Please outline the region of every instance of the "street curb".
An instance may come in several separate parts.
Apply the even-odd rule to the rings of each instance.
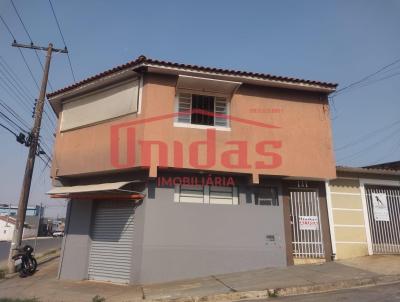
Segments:
[[[49,257],[39,255],[37,258],[38,267],[39,266],[49,262],[60,257],[60,251],[58,250],[54,250],[55,252],[50,254]],[[18,276],[18,272],[14,273],[6,273],[4,278],[2,279],[0,279],[0,281],[10,279],[15,277]],[[45,254],[44,252],[43,254]]]
[[[38,259],[38,265],[41,265],[49,262],[60,257],[60,251],[58,250],[53,253],[48,255],[48,257],[44,256],[39,256]]]
[[[389,275],[387,276],[380,276],[368,278],[346,280],[320,284],[316,284],[307,286],[298,286],[283,288],[268,289],[264,290],[235,292],[205,296],[191,296],[187,297],[166,299],[167,298],[153,299],[145,299],[141,301],[158,302],[162,301],[165,302],[210,302],[239,301],[254,299],[265,299],[275,297],[293,296],[300,295],[327,292],[346,289],[366,287],[367,286],[382,285],[400,282],[400,275]]]
[[[400,282],[400,275],[391,275],[387,276],[380,276],[368,278],[355,279],[339,281],[327,283],[311,285],[309,286],[303,286],[283,288],[278,288],[273,290],[273,293],[277,296],[288,296],[301,295],[315,293],[328,292],[338,290],[355,288],[359,288],[368,286],[381,285],[398,282]]]

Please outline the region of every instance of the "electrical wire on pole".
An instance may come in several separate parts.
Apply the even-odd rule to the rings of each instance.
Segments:
[[[55,49],[51,43],[49,43],[48,47],[43,47],[30,44],[31,45],[12,43],[12,47],[46,51],[46,61],[42,81],[41,87],[36,107],[35,108],[35,116],[34,125],[31,131],[31,140],[23,181],[19,202],[15,229],[9,255],[8,266],[10,273],[15,270],[13,263],[12,258],[16,251],[21,245],[23,230],[25,220],[27,204],[28,203],[31,186],[35,160],[38,151],[39,145],[40,131],[46,95],[46,91],[49,73],[51,58],[53,52],[57,52],[66,53],[66,50],[59,49]]]

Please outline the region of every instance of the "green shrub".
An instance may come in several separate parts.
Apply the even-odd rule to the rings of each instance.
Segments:
[[[96,296],[92,298],[92,302],[105,302],[106,300],[105,298],[98,295],[96,295]]]

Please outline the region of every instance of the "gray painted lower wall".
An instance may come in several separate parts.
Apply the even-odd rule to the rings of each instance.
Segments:
[[[69,202],[67,217],[67,222],[65,236],[63,240],[62,251],[60,261],[59,278],[63,279],[80,280],[87,279],[88,260],[90,244],[90,230],[92,210],[92,201],[86,200],[73,200]]]
[[[143,283],[168,281],[214,274],[226,273],[267,267],[286,266],[286,261],[282,200],[279,206],[257,206],[253,204],[246,204],[245,192],[240,193],[240,205],[222,205],[174,203],[174,188],[156,188],[154,194],[150,194],[144,202],[145,210],[145,218],[141,273],[140,281]],[[273,235],[276,241],[269,241],[267,235]]]
[[[167,281],[268,267],[285,266],[286,262],[282,199],[279,206],[254,206],[252,189],[240,188],[240,205],[187,204],[174,202],[174,188],[156,188],[150,183],[147,196],[136,208],[131,280],[131,283],[150,283]],[[86,279],[89,259],[91,216],[94,202],[73,200],[70,205],[70,211],[60,267],[60,278],[79,280]]]

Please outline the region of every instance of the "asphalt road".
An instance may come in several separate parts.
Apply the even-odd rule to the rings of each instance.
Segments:
[[[48,237],[44,238],[38,238],[35,252],[38,254],[45,252],[49,250],[56,249],[61,247],[62,238],[57,238]],[[10,242],[6,241],[0,241],[0,263],[6,262],[7,261],[10,248]],[[28,240],[24,240],[23,243],[31,245],[33,248],[35,245],[35,241],[34,239],[30,239]]]
[[[282,297],[265,300],[253,300],[259,302],[261,301],[268,302],[274,301],[279,302],[338,302],[336,301],[345,302],[389,302],[400,301],[400,283],[395,283],[397,284],[384,285],[344,290],[318,294],[303,295],[297,296],[286,297]]]

